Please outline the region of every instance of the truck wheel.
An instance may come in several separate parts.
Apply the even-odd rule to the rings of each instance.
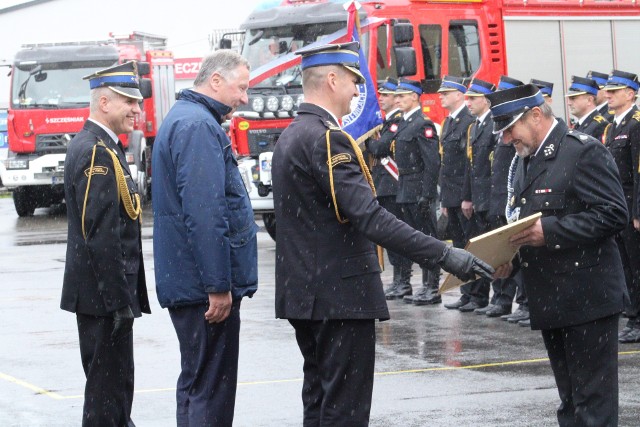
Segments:
[[[267,231],[271,238],[275,241],[276,239],[276,225],[275,214],[273,213],[264,213],[262,216],[266,231]]]
[[[137,170],[137,176],[133,177],[134,180],[138,188],[138,192],[142,201],[148,200],[148,194],[146,168],[146,160],[145,156],[146,148],[146,141],[143,132],[135,129],[129,136],[129,141],[128,150],[133,153],[134,160]]]
[[[14,204],[17,214],[21,217],[33,216],[37,203],[37,201],[32,193],[28,187],[17,187],[13,192],[13,198]]]

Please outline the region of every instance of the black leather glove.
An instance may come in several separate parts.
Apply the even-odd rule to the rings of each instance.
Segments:
[[[421,215],[425,216],[425,217],[430,215],[431,210],[432,200],[430,199],[425,198],[421,197],[418,202],[418,210]]]
[[[134,320],[134,316],[130,306],[126,306],[113,312],[113,328],[111,336],[113,341],[117,341],[119,340],[131,332]]]
[[[492,267],[469,252],[465,250],[453,247],[447,246],[437,264],[446,271],[454,275],[464,282],[467,282],[475,279],[477,275],[487,279],[492,280],[492,276],[495,271]]]

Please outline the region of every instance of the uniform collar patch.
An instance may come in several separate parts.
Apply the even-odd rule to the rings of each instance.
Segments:
[[[545,157],[548,157],[552,155],[555,151],[555,145],[553,144],[549,144],[543,149]]]

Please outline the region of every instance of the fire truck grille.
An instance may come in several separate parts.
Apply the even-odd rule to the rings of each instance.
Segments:
[[[251,155],[256,156],[264,152],[272,152],[280,135],[284,129],[257,129],[248,131],[248,144]]]
[[[44,154],[47,153],[62,153],[66,152],[68,142],[77,134],[74,133],[66,133],[62,134],[42,134],[37,136],[36,141],[36,152]]]

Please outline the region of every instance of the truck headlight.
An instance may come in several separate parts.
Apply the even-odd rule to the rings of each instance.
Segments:
[[[278,110],[279,104],[278,98],[275,96],[269,96],[266,103],[267,110],[274,112]]]
[[[5,165],[7,170],[22,169],[28,169],[29,165],[29,161],[26,159],[18,159],[12,158],[10,159],[6,159],[5,161]]]
[[[301,94],[296,98],[296,100],[295,104],[297,108],[298,106],[299,108],[300,104],[304,102],[304,96],[305,95]]]
[[[257,98],[253,98],[251,105],[253,111],[258,112],[262,112],[264,109],[265,103],[263,98],[261,97],[255,97]]]
[[[291,111],[293,108],[294,102],[292,97],[288,95],[284,95],[286,96],[282,97],[281,104],[282,109],[286,111]]]

